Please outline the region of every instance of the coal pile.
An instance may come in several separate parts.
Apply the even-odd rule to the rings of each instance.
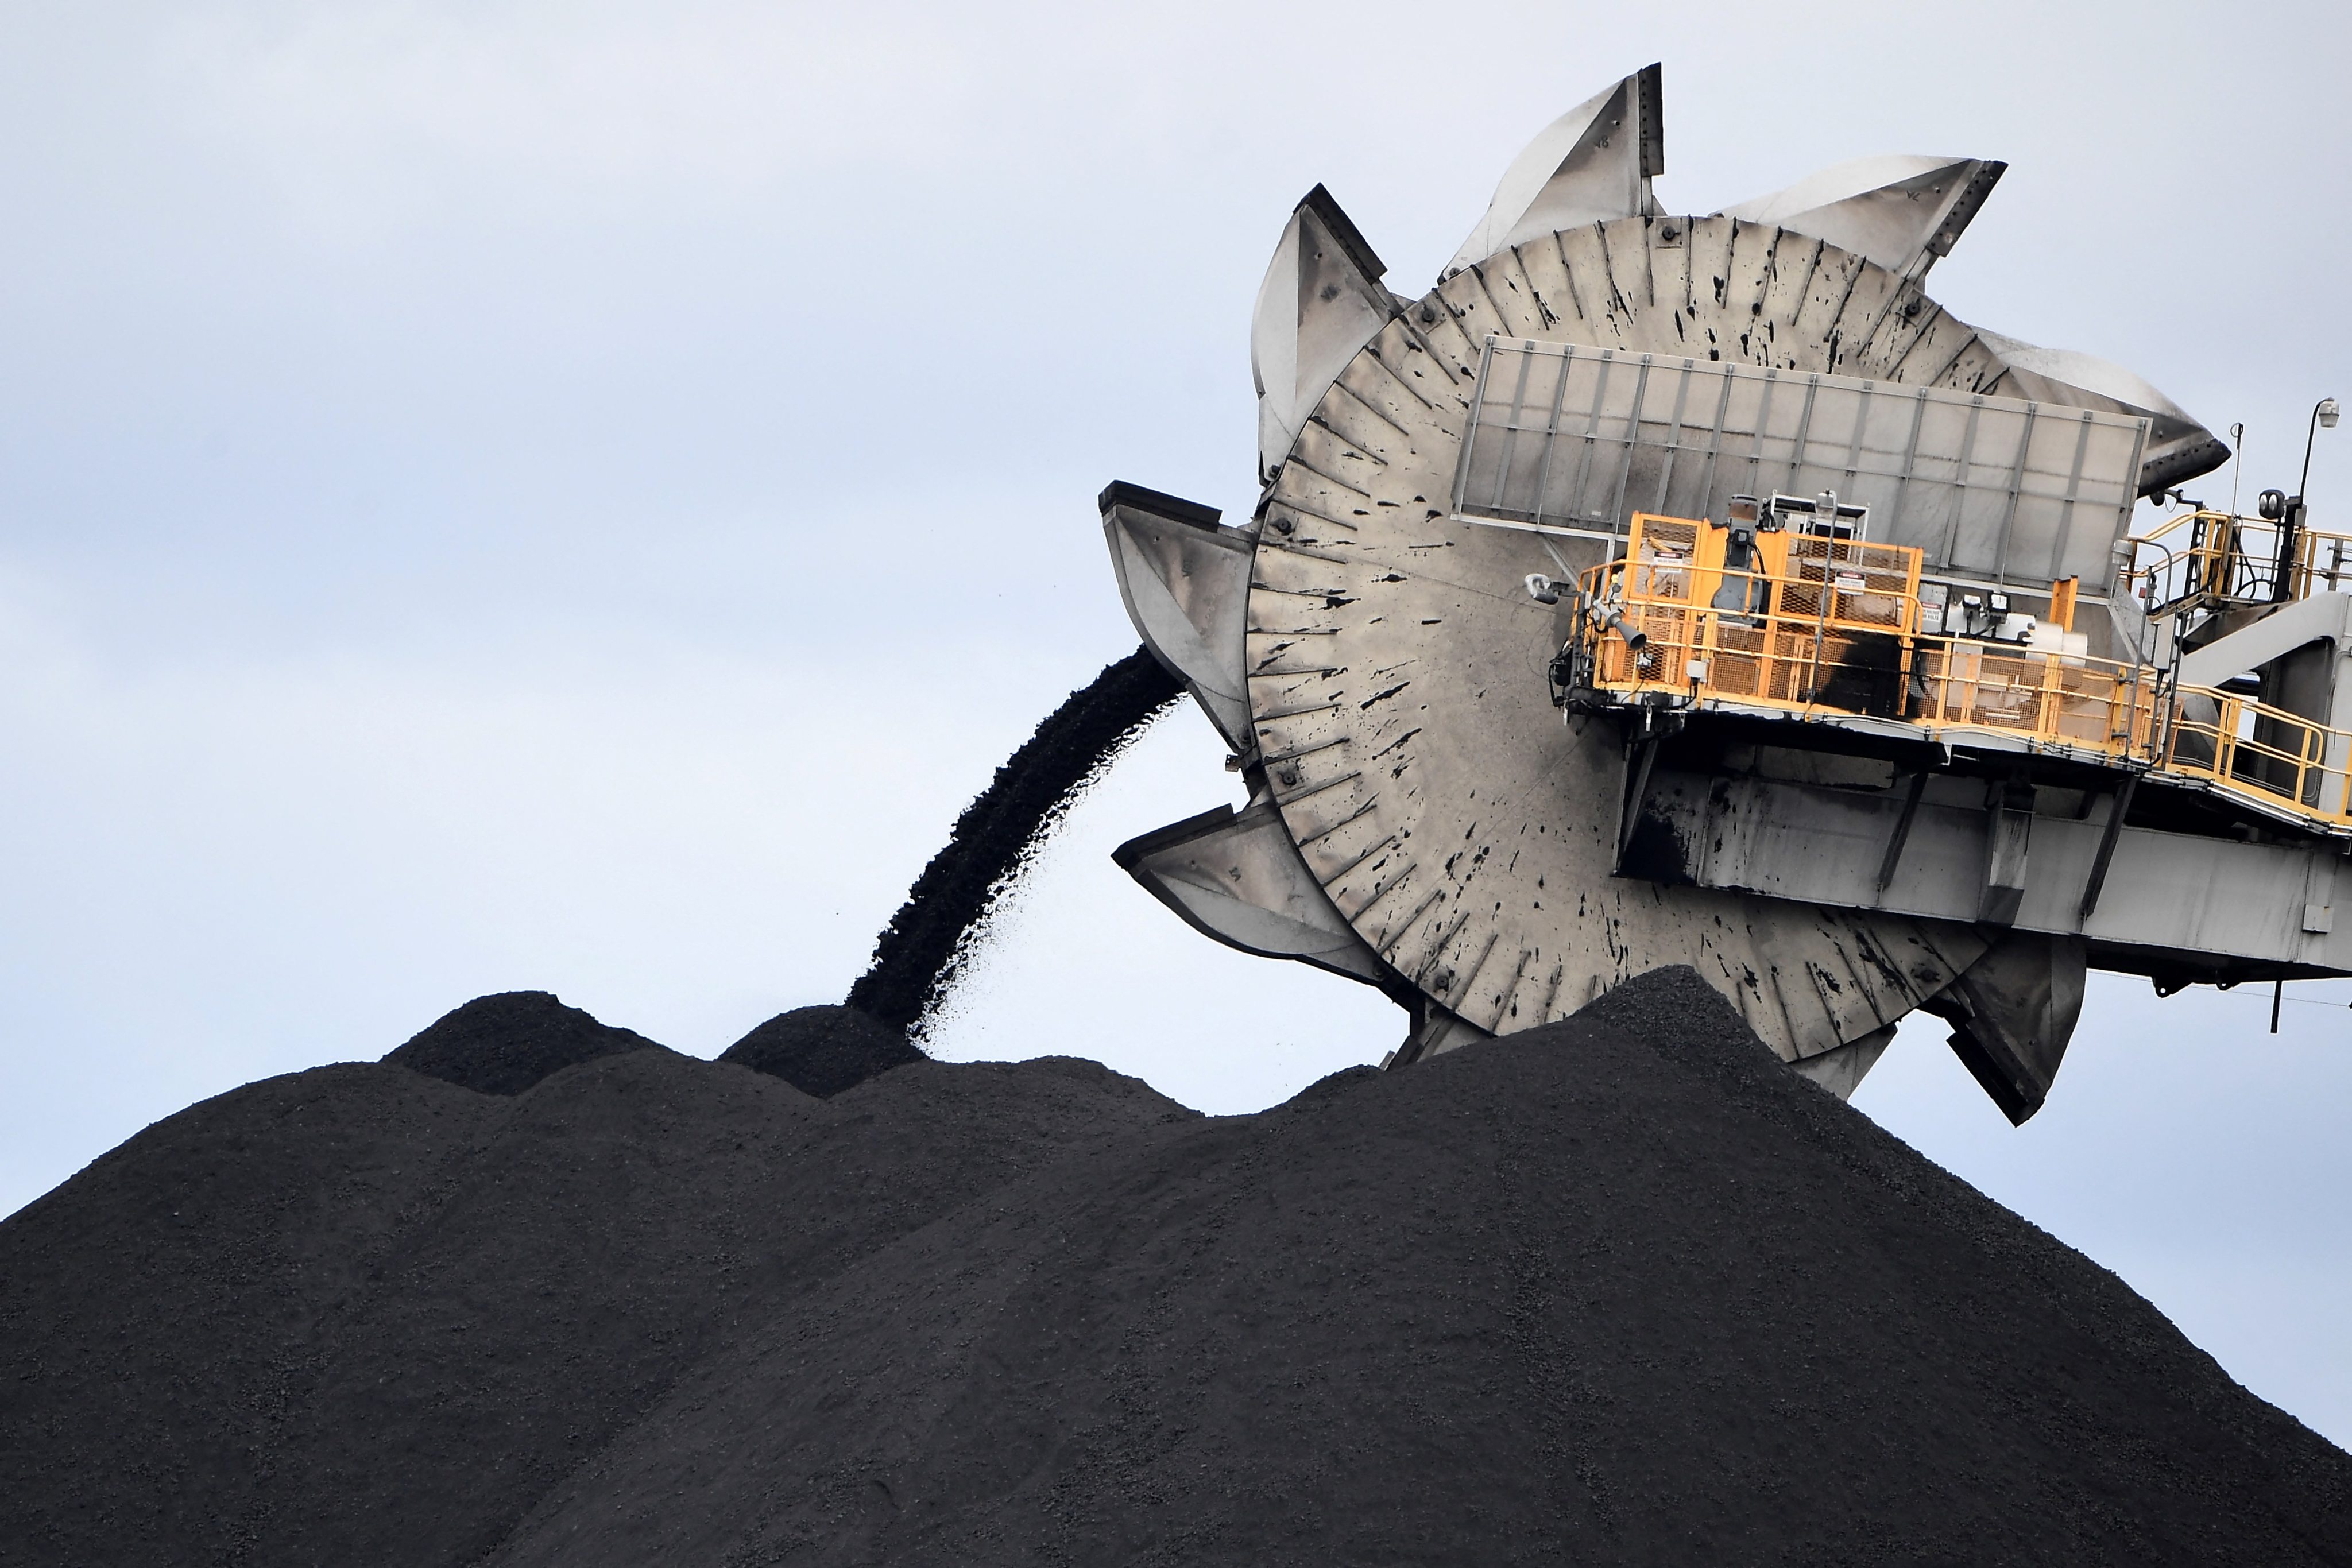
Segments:
[[[584,1010],[566,1006],[550,992],[522,991],[483,996],[448,1013],[387,1055],[385,1061],[484,1093],[512,1095],[521,1093],[555,1071],[621,1051],[665,1049],[634,1031],[604,1025]]]
[[[1045,1166],[1194,1114],[1091,1062],[906,1066],[828,1103],[761,1073],[652,1049],[596,1056],[506,1098],[386,1064],[327,1067],[249,1085],[161,1122],[0,1225],[0,1563],[459,1563],[497,1550],[552,1486],[653,1410],[680,1379],[866,1255]]]
[[[1665,970],[1618,989],[1567,1022],[1389,1073],[1343,1073],[1260,1115],[1206,1120],[1091,1063],[905,1064],[823,1100],[764,1073],[644,1050],[595,1057],[502,1097],[387,1065],[332,1067],[250,1086],[158,1124],[0,1228],[0,1563],[453,1563],[2352,1562],[2352,1458],[2240,1388],[2126,1286],[1780,1067],[1695,975]]]
[[[762,1023],[720,1055],[719,1059],[772,1075],[812,1095],[828,1099],[885,1071],[926,1059],[903,1033],[851,1007],[822,1005],[793,1009]]]

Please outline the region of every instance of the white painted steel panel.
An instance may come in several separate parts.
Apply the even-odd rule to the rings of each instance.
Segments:
[[[1453,483],[1453,506],[1458,516],[1622,533],[1633,511],[1718,518],[1731,495],[1816,494],[1826,489],[1870,507],[1869,538],[1922,549],[1932,571],[2033,586],[2071,575],[2100,592],[2112,570],[2111,544],[2128,528],[2147,422],[2139,416],[2036,403],[1961,390],[1498,334],[1482,343],[1470,429]]]

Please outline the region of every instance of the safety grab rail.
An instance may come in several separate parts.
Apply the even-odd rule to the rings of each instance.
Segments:
[[[1935,735],[1982,732],[2024,740],[2038,747],[2094,753],[2111,763],[2176,777],[2337,827],[2352,827],[2352,735],[2230,691],[2168,685],[2159,670],[2051,647],[1920,632],[1917,596],[1875,594],[1902,601],[1898,615],[1841,602],[1847,593],[1814,575],[1770,574],[1622,558],[1582,573],[1580,639],[1592,687],[1618,695],[1668,693],[1694,703],[1796,714],[1850,713],[1896,720]],[[1717,603],[1724,583],[1742,584],[1738,611]],[[1617,618],[1639,637],[1602,634],[1601,616]],[[1694,601],[1701,573],[1718,586],[1704,603]]]
[[[2280,535],[2284,521],[2200,507],[2172,514],[2146,533],[2126,538],[2133,551],[2126,570],[2126,587],[2151,612],[2211,603],[2243,605],[2301,601],[2317,591],[2352,591],[2352,535],[2298,526],[2286,571],[2286,592],[2279,593]],[[2156,547],[2164,559],[2144,564],[2139,558],[2140,547]],[[2186,541],[2163,542],[2185,528],[2189,532]]]

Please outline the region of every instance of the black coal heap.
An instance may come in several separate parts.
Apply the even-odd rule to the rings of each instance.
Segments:
[[[509,1098],[381,1065],[331,1067],[249,1085],[153,1126],[0,1227],[0,1563],[2352,1563],[2352,1458],[2240,1388],[2125,1285],[1782,1069],[1688,970],[1645,976],[1563,1023],[1388,1074],[1346,1073],[1260,1115],[1205,1120],[1093,1063],[905,1064],[823,1100],[763,1073],[639,1049],[584,1060]]]
[[[720,1055],[720,1060],[775,1076],[809,1094],[827,1099],[884,1071],[927,1059],[900,1031],[847,1006],[818,1005],[792,1009],[762,1023]]]
[[[519,1095],[556,1071],[608,1055],[631,1051],[666,1049],[633,1031],[604,1025],[584,1010],[569,1007],[547,991],[518,991],[480,997],[445,1015],[383,1058],[386,1062],[485,1093]]]

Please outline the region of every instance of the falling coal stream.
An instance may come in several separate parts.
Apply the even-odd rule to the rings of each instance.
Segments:
[[[1156,716],[1182,694],[1181,684],[1144,648],[1111,664],[1046,717],[960,815],[946,844],[927,864],[877,943],[871,966],[847,993],[846,1005],[898,1029],[911,1031],[950,989],[994,905],[1084,789]]]

